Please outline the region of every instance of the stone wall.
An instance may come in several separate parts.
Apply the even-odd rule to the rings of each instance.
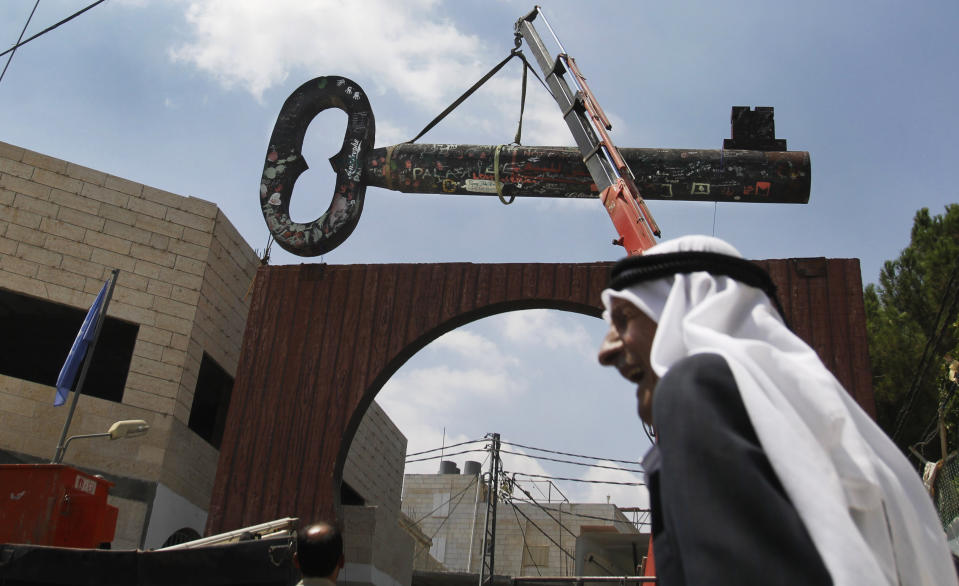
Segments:
[[[215,204],[198,198],[184,197],[0,142],[0,289],[86,310],[114,267],[120,271],[107,315],[139,326],[121,402],[116,402],[85,395],[80,398],[69,434],[100,433],[120,419],[145,419],[152,428],[146,436],[122,441],[89,440],[72,442],[63,463],[105,473],[121,482],[124,478],[161,483],[203,510],[208,507],[216,468],[217,450],[187,427],[197,378],[204,351],[231,376],[235,371],[249,302],[246,295],[259,264],[256,256]],[[53,407],[53,388],[0,374],[0,448],[27,462],[32,459],[48,460],[52,456],[68,409]],[[118,538],[120,546],[136,545],[151,503],[121,507]]]
[[[122,441],[84,440],[71,443],[63,463],[103,474],[116,483],[109,501],[120,509],[114,548],[159,547],[163,536],[147,530],[151,515],[162,515],[164,528],[186,525],[202,532],[204,520],[196,520],[209,509],[219,451],[188,427],[204,353],[231,376],[235,375],[249,307],[248,295],[260,260],[215,204],[198,198],[181,196],[0,142],[0,289],[86,311],[114,267],[120,272],[107,315],[139,327],[120,402],[82,395],[69,431],[71,435],[105,432],[117,419],[145,419],[152,428],[147,435]],[[395,575],[408,577],[413,545],[390,549],[384,544],[395,538],[402,545],[411,539],[398,526],[406,439],[377,404],[373,403],[359,426],[344,468],[344,479],[372,508],[365,514],[379,533],[373,536],[384,550],[371,563]],[[0,374],[0,462],[48,462],[53,456],[68,409],[53,407],[54,387]],[[58,372],[65,356],[54,359]]]
[[[639,534],[638,530],[614,504],[584,503],[541,503],[543,509],[534,504],[516,502],[516,512],[508,502],[499,501],[497,513],[495,559],[495,574],[515,576],[560,576],[573,575],[576,567],[576,540],[586,528],[594,529],[598,527],[619,534]],[[450,571],[478,573],[480,569],[483,534],[485,530],[486,492],[482,484],[478,505],[476,499],[476,475],[434,474],[430,475],[407,475],[404,480],[403,510],[432,541],[432,555]],[[415,556],[414,569],[421,571],[431,570],[426,556]]]
[[[344,467],[343,480],[361,495],[368,504],[380,506],[396,519],[399,515],[407,441],[402,433],[377,403],[373,401],[362,420],[353,439]]]

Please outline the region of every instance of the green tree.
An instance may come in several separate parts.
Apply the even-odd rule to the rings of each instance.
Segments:
[[[887,261],[881,271],[878,285],[869,284],[864,291],[867,329],[878,422],[905,452],[915,445],[927,459],[936,460],[941,457],[937,423],[940,407],[945,409],[950,451],[959,448],[959,399],[948,376],[949,363],[959,356],[959,327],[959,204],[949,204],[942,215],[931,216],[926,207],[916,212],[909,245],[896,260]]]

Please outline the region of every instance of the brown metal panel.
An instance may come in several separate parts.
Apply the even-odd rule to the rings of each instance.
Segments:
[[[265,310],[258,316],[260,325],[268,331],[261,340],[265,343],[244,352],[245,359],[254,362],[254,369],[249,379],[235,384],[240,392],[231,399],[231,405],[235,399],[242,409],[242,419],[233,423],[240,426],[244,433],[258,433],[254,430],[272,430],[276,425],[273,410],[262,408],[277,398],[272,383],[277,368],[282,368],[286,339],[292,326],[293,314],[284,310],[291,306],[290,296],[295,294],[294,284],[295,270],[279,271],[275,280],[263,294],[270,294],[263,306]],[[250,475],[248,470],[256,470],[273,440],[272,432],[257,442],[249,442],[245,436],[235,455],[234,474],[225,490],[231,494],[241,493],[246,498],[233,500],[225,513],[226,520],[233,527],[243,526],[248,511],[258,511],[261,502],[264,484],[270,480],[259,474]]]
[[[486,264],[480,264],[475,266],[477,267],[477,275],[476,294],[474,300],[467,306],[471,309],[489,305],[490,301],[490,291],[492,279],[492,265]]]
[[[465,264],[462,268],[461,284],[459,288],[459,299],[460,317],[456,321],[461,324],[464,318],[463,314],[476,305],[478,293],[480,267],[483,265],[469,264]]]
[[[829,301],[826,276],[826,260],[822,258],[797,260],[796,265],[799,276],[807,281],[808,306],[805,311],[809,317],[810,332],[806,340],[813,348],[820,357],[824,357],[827,364],[832,362],[831,353],[831,332],[829,320]]]
[[[375,380],[379,375],[379,369],[389,362],[389,328],[393,316],[399,269],[397,265],[380,265],[373,268],[378,272],[379,292],[376,303],[372,307],[373,319],[377,332],[373,337],[368,371],[364,377],[364,386],[369,387],[373,385]]]
[[[422,328],[425,321],[424,309],[428,302],[429,288],[429,265],[421,264],[410,265],[413,274],[410,297],[410,306],[406,317],[400,330],[404,341],[404,345],[408,345],[410,341],[415,340],[422,332]]]
[[[212,502],[208,531],[217,532],[285,515],[313,518],[334,516],[343,461],[363,412],[383,383],[417,349],[434,338],[481,315],[524,307],[563,307],[599,316],[600,296],[611,263],[535,265],[480,265],[460,263],[445,265],[412,265],[267,267],[258,274]],[[871,400],[860,278],[856,261],[837,261],[826,270],[824,259],[788,260],[761,261],[781,290],[786,313],[798,334],[818,347],[824,361],[859,401]]]
[[[371,267],[367,269],[363,286],[361,304],[360,318],[356,328],[356,334],[352,369],[351,386],[359,388],[362,394],[368,385],[368,378],[369,364],[377,364],[376,339],[382,338],[384,321],[377,321],[376,312],[372,310],[377,304],[379,298],[381,277],[386,272],[380,267]],[[389,280],[383,279],[384,284],[389,285]]]
[[[795,260],[790,260],[793,271],[790,293],[791,303],[793,307],[790,324],[794,332],[812,346],[814,325],[811,320],[812,316],[808,310],[810,306],[810,280],[804,277]]]
[[[573,273],[573,265],[567,264],[556,264],[553,272],[554,274],[552,296],[559,299],[565,298],[572,295]],[[545,285],[540,289],[540,293],[545,299],[551,295],[545,291]]]
[[[357,327],[360,314],[364,311],[362,289],[365,279],[362,271],[353,270],[343,279],[348,285],[342,292],[335,290],[330,300],[339,300],[338,306],[342,308],[343,317],[338,333],[328,339],[336,345],[336,355],[331,381],[324,386],[322,380],[318,380],[317,390],[321,397],[327,397],[326,419],[320,420],[323,430],[323,457],[317,462],[303,461],[303,466],[315,466],[319,473],[315,484],[300,485],[306,490],[312,491],[313,497],[309,507],[304,502],[297,509],[297,515],[311,521],[326,518],[334,518],[341,478],[336,475],[338,457],[342,448],[345,430],[362,395],[362,388],[351,383],[351,363],[355,352]],[[342,473],[342,465],[338,465],[340,473]]]
[[[523,280],[524,264],[511,263],[504,265],[506,273],[505,299],[522,299],[524,279]],[[534,271],[536,267],[531,267]]]
[[[260,327],[260,315],[265,311],[264,304],[269,297],[267,294],[271,281],[268,267],[260,267],[256,274],[252,294],[236,376],[236,383],[232,392],[231,401],[220,449],[217,474],[214,480],[213,496],[208,516],[207,533],[216,532],[220,528],[211,526],[211,521],[224,518],[227,499],[216,496],[226,494],[236,453],[241,447],[238,436],[243,433],[242,421],[245,415],[244,408],[250,405],[243,397],[243,389],[240,383],[251,380],[255,364],[252,358],[253,351],[262,344],[262,337],[268,333]]]
[[[587,285],[583,292],[584,294],[582,298],[575,300],[588,307],[593,307],[599,310],[589,314],[600,318],[602,309],[600,300],[602,291],[606,288],[609,278],[609,265],[592,264],[585,267],[588,272],[588,278]]]
[[[399,356],[404,348],[409,342],[406,336],[409,317],[413,309],[413,301],[412,292],[414,288],[416,265],[399,265],[397,284],[392,302],[393,308],[393,313],[389,328],[390,342],[387,353],[392,357]]]
[[[791,326],[793,319],[793,308],[792,297],[790,293],[792,288],[792,268],[790,263],[781,261],[760,260],[755,262],[760,266],[766,270],[770,275],[777,288],[777,296],[783,309],[785,319]]]
[[[547,298],[552,295],[555,295],[559,293],[557,286],[558,281],[558,277],[562,271],[560,267],[565,265],[547,264],[538,264],[538,276],[536,282],[536,289],[531,292],[531,297],[538,298]]]
[[[424,273],[424,287],[420,316],[420,335],[424,334],[440,323],[442,293],[445,285],[445,267],[438,265],[424,265],[425,269]]]
[[[298,312],[303,311],[301,317],[304,331],[310,333],[302,344],[303,355],[297,374],[295,389],[297,396],[296,407],[306,413],[312,413],[318,401],[322,400],[310,385],[310,376],[318,370],[324,347],[322,338],[314,333],[325,331],[330,308],[327,295],[322,293],[315,286],[311,291],[307,302],[296,308]],[[278,483],[282,485],[277,505],[279,512],[295,510],[297,501],[302,493],[301,485],[309,471],[303,469],[299,460],[292,457],[283,457],[283,468],[278,477]],[[320,447],[314,424],[311,418],[299,416],[291,420],[289,454],[308,454],[312,448]],[[325,276],[325,272],[304,280],[316,286]]]
[[[488,303],[492,305],[502,302],[506,299],[507,271],[505,266],[501,264],[495,264],[490,266],[491,272],[489,292]]]
[[[590,276],[587,271],[582,270],[584,265],[576,265],[571,268],[569,291],[567,296],[569,300],[574,300],[585,299],[588,294],[590,283]],[[597,298],[597,304],[600,300]]]
[[[831,338],[830,351],[827,364],[833,373],[851,395],[856,396],[855,380],[852,375],[853,366],[850,354],[853,341],[851,336],[849,319],[850,311],[850,300],[846,294],[845,262],[841,260],[828,260],[826,268],[825,286],[827,290],[828,323],[821,325],[827,331]],[[826,358],[821,354],[825,362]]]
[[[521,290],[519,294],[519,298],[533,299],[536,297],[537,285],[545,269],[545,265],[538,263],[529,263],[520,265],[522,269],[522,278]]]
[[[858,259],[844,259],[845,271],[845,281],[843,289],[845,295],[847,311],[846,319],[849,327],[849,359],[852,366],[850,376],[850,385],[846,388],[854,388],[853,396],[875,420],[876,414],[874,391],[872,385],[871,365],[868,349],[868,345],[865,310],[863,298],[862,280],[860,264]]]
[[[340,433],[349,415],[345,410],[339,395],[341,390],[334,385],[336,375],[352,349],[348,340],[343,339],[343,325],[347,314],[352,308],[348,307],[350,282],[357,269],[350,267],[336,267],[323,290],[330,308],[325,331],[316,333],[324,338],[323,352],[319,369],[310,373],[306,387],[317,394],[317,400],[311,416],[320,455],[316,460],[302,459],[301,466],[302,473],[300,484],[302,495],[298,501],[295,512],[309,519],[314,516],[314,511],[333,511],[334,485],[333,473],[336,455],[339,450]]]
[[[375,349],[374,339],[383,337],[383,322],[379,322],[375,311],[364,309],[376,307],[381,290],[380,283],[387,285],[382,289],[388,289],[392,281],[383,277],[386,272],[380,267],[369,267],[366,272],[361,295],[359,318],[355,330],[353,360],[351,366],[351,374],[349,385],[350,404],[347,408],[346,428],[343,432],[343,437],[353,437],[372,398],[378,388],[372,389],[368,374],[372,370],[371,365],[379,365],[380,370],[385,362]],[[342,442],[336,462],[333,479],[342,479],[343,468],[349,449],[348,442]]]
[[[464,296],[463,294],[464,290],[467,285],[464,278],[465,272],[465,265],[461,264],[451,264],[448,268],[445,274],[445,282],[442,288],[442,298],[440,315],[440,319],[445,322],[457,316],[460,312]]]
[[[245,515],[244,525],[250,525],[278,518],[280,495],[288,483],[284,470],[284,464],[295,458],[293,433],[294,425],[285,425],[281,422],[293,422],[307,394],[299,383],[300,374],[308,358],[305,354],[308,312],[311,302],[310,291],[303,286],[304,282],[310,283],[315,275],[326,273],[325,267],[321,265],[300,265],[294,273],[296,278],[288,303],[290,323],[282,344],[274,349],[279,353],[274,355],[274,379],[282,395],[275,394],[269,402],[261,404],[261,410],[271,412],[274,421],[280,423],[273,426],[268,449],[254,456],[256,462],[262,462],[260,469],[262,473],[262,501],[257,510]]]

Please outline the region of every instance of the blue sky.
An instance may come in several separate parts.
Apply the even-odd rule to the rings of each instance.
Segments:
[[[813,172],[810,204],[800,206],[649,202],[666,238],[691,233],[716,233],[751,258],[824,257],[861,259],[864,283],[875,282],[882,262],[895,257],[908,242],[912,217],[920,206],[937,213],[958,197],[953,178],[959,125],[957,80],[959,5],[953,1],[810,1],[799,3],[749,2],[545,1],[541,4],[568,52],[575,57],[613,123],[613,141],[624,147],[719,148],[729,133],[729,110],[734,105],[775,106],[777,135],[793,150],[810,151]],[[189,1],[110,0],[18,50],[0,86],[0,140],[177,193],[215,201],[255,249],[265,246],[268,232],[258,209],[257,190],[268,139],[281,105],[292,90],[313,77],[344,74],[368,93],[376,119],[378,147],[407,140],[512,48],[513,24],[533,3],[510,1]],[[605,328],[599,320],[549,312],[498,316],[458,330],[413,357],[382,393],[382,401],[410,439],[410,452],[438,446],[445,426],[448,442],[495,430],[518,443],[620,459],[638,459],[645,449],[630,386],[595,366],[591,356]],[[409,195],[370,188],[359,227],[343,245],[322,258],[302,259],[273,248],[272,264],[424,262],[587,262],[620,258],[610,221],[596,201],[517,201],[507,208],[494,198]],[[419,142],[497,144],[512,141],[519,104],[519,68],[510,66]],[[340,148],[344,117],[327,111],[312,123],[304,152],[313,168],[298,181],[293,204],[294,218],[310,221],[329,206],[333,179],[324,160]],[[531,84],[524,131],[524,144],[572,144],[553,101]],[[0,4],[0,47],[13,45],[35,0],[6,0]],[[86,5],[87,1],[42,0],[27,32],[27,37]],[[555,475],[583,474],[542,461],[543,470]]]

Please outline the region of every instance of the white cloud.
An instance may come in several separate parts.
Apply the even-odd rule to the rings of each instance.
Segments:
[[[525,390],[525,384],[519,379],[514,379],[508,372],[494,367],[489,369],[477,368],[458,369],[443,365],[417,369],[392,377],[384,387],[385,391],[400,393],[410,396],[414,401],[424,405],[436,405],[442,407],[449,407],[472,396],[478,396],[487,399],[510,396]]]
[[[447,333],[434,341],[429,347],[431,351],[448,351],[467,361],[481,364],[485,367],[499,370],[519,365],[519,361],[514,357],[508,356],[501,351],[498,345],[489,339],[477,333],[461,328]]]
[[[584,484],[585,490],[581,493],[584,502],[606,503],[608,495],[610,502],[620,507],[637,507],[648,508],[649,504],[648,492],[645,486],[632,486],[609,484]],[[584,480],[607,482],[644,483],[643,474],[600,468],[591,468],[580,478]],[[604,461],[598,461],[602,465],[617,468],[639,468],[639,465],[629,466],[619,463]]]
[[[434,108],[444,106],[451,80],[469,79],[481,75],[479,63],[486,60],[479,38],[459,31],[453,24],[433,16],[436,0],[337,2],[330,0],[275,0],[269,3],[212,0],[205,2],[190,2],[185,16],[193,38],[169,50],[174,60],[187,62],[217,78],[226,87],[240,87],[261,101],[264,92],[282,82],[296,69],[324,74],[359,75],[376,79],[381,93],[386,87],[399,93],[411,102]]]
[[[593,340],[586,328],[569,320],[560,319],[557,313],[549,310],[528,310],[508,313],[503,316],[502,329],[503,335],[511,341],[523,344],[539,344],[551,349],[569,349],[592,358],[595,350]]]
[[[402,430],[407,434],[408,443],[407,452],[413,454],[445,445],[450,446],[464,442],[482,438],[470,438],[464,435],[453,433],[450,429],[446,429],[444,434],[443,426],[441,421],[427,423],[418,421],[410,424]],[[456,461],[462,470],[465,460],[483,461],[485,454],[481,452],[474,452],[467,454],[459,454],[459,452],[470,450],[481,450],[486,443],[474,443],[442,450],[443,458],[435,457],[441,455],[440,451],[431,452],[410,457],[411,460],[420,460],[406,464],[405,469],[405,474],[432,474],[438,472],[440,459]]]

